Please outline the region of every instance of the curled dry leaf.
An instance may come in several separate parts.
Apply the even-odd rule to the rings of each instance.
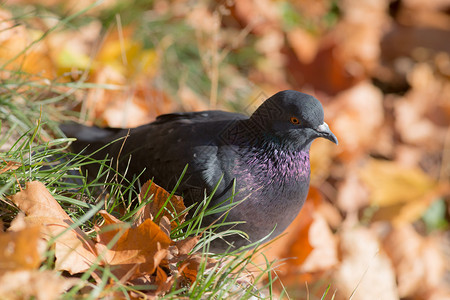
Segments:
[[[58,237],[55,241],[55,270],[65,270],[73,274],[82,272],[90,268],[92,263],[96,258],[94,243],[78,228],[68,229],[73,223],[71,219],[49,192],[42,183],[35,181],[26,184],[26,188],[22,191],[12,196],[11,200],[26,214],[25,221],[28,225],[40,225],[42,235],[47,241],[53,238]]]
[[[157,224],[159,224],[162,217],[165,216],[170,220],[172,220],[171,227],[174,228],[179,224],[183,222],[187,213],[181,214],[186,208],[184,204],[182,196],[173,195],[167,205],[165,205],[170,195],[167,191],[150,180],[143,185],[139,196],[141,202],[146,200],[150,197],[152,197],[151,202],[140,209],[136,214],[134,225],[135,227],[149,218]],[[177,218],[173,217],[177,216]]]
[[[168,262],[168,267],[177,277],[180,277],[181,282],[186,283],[191,283],[195,281],[197,276],[199,267],[204,260],[206,264],[205,270],[211,268],[218,262],[216,260],[209,257],[203,256],[199,253],[189,254],[198,242],[201,236],[195,236],[193,237],[189,237],[183,240],[180,240],[174,243],[174,245],[170,247],[169,251],[170,251]]]
[[[135,278],[143,274],[152,274],[167,255],[169,246],[172,242],[168,236],[151,220],[147,219],[138,226],[131,228],[125,223],[118,220],[105,211],[99,212],[105,218],[105,223],[98,232],[98,242],[96,245],[97,252],[102,255],[106,264],[113,266],[112,272],[120,278],[126,274],[131,268],[136,268],[129,278]],[[114,238],[118,238],[109,250],[108,245]]]

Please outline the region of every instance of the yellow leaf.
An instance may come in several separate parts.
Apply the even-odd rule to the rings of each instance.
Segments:
[[[363,168],[360,174],[362,179],[368,187],[370,191],[370,203],[380,208],[373,214],[373,220],[391,220],[395,224],[412,222],[418,219],[425,211],[433,200],[438,196],[448,192],[449,186],[443,183],[439,183],[428,175],[418,168],[406,168],[394,162],[377,160],[373,159]]]
[[[88,55],[74,51],[71,51],[71,49],[65,48],[56,56],[56,63],[59,68],[68,71],[75,68],[76,69],[84,70],[91,67],[91,60]]]
[[[373,159],[362,169],[361,174],[362,179],[366,183],[370,190],[370,203],[374,205],[382,206],[389,206],[413,201],[421,198],[438,186],[437,182],[419,168],[406,168],[394,162],[375,160]]]

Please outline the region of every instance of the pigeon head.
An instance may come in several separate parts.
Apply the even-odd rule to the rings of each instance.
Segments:
[[[268,99],[251,115],[250,120],[259,133],[264,135],[264,139],[274,143],[280,144],[280,146],[294,150],[309,148],[312,141],[317,138],[322,137],[327,139],[337,144],[338,142],[336,137],[331,131],[328,126],[324,121],[324,112],[321,104],[315,97],[299,92],[290,90],[286,90],[277,93]]]

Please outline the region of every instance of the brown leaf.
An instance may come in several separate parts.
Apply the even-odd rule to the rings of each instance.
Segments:
[[[262,0],[264,1],[246,0],[241,1],[237,1],[232,4],[234,4],[231,8],[233,14],[238,20],[251,28],[257,35],[262,35],[273,29],[279,29],[280,25],[280,15],[276,12],[277,10],[275,5],[272,1]]]
[[[134,226],[141,224],[145,220],[149,218],[153,220],[158,225],[163,216],[165,216],[170,220],[175,219],[171,223],[171,227],[174,228],[185,220],[186,213],[174,219],[174,217],[186,209],[183,202],[183,198],[180,196],[173,195],[170,200],[166,205],[167,200],[170,195],[167,191],[150,180],[145,183],[142,188],[139,197],[141,202],[146,200],[150,197],[152,197],[152,201],[139,210],[136,215],[136,221],[134,222]],[[165,205],[165,209],[161,210]],[[157,216],[160,211],[161,213]]]
[[[208,257],[202,257],[201,254],[195,254],[190,256],[179,265],[178,270],[183,278],[185,280],[189,283],[193,283],[196,280],[199,268],[203,261],[206,259],[206,264],[205,269],[209,269],[213,267],[217,262],[216,260]]]
[[[383,108],[383,95],[381,91],[366,80],[353,87],[338,94],[334,100],[327,108],[327,115],[330,121],[330,126],[333,131],[339,140],[340,157],[346,161],[356,161],[358,157],[367,155],[367,151],[373,147],[374,142],[380,133],[380,130],[385,120]],[[366,113],[370,111],[370,114]]]
[[[171,240],[152,220],[147,219],[137,227],[131,228],[124,223],[116,219],[105,211],[99,212],[105,218],[105,223],[101,228],[105,232],[99,232],[98,237],[98,242],[96,246],[98,253],[103,254],[106,263],[114,267],[112,271],[120,278],[128,272],[132,268],[138,265],[134,273],[130,278],[135,278],[143,273],[152,274],[156,269],[162,260],[166,257]],[[107,249],[107,245],[116,235],[120,236],[111,249]],[[107,225],[116,225],[116,227],[112,226]]]
[[[170,290],[172,286],[174,281],[174,277],[172,276],[169,277],[163,269],[158,266],[156,270],[156,276],[155,281],[157,288],[156,293],[164,295],[166,293]]]
[[[18,300],[27,299],[46,300],[61,299],[65,291],[79,282],[79,279],[73,278],[65,278],[53,271],[39,271],[35,270],[31,271],[27,270],[20,271],[8,272],[0,276],[0,295],[3,300]]]
[[[442,250],[442,236],[436,236],[424,237],[417,233],[412,224],[405,224],[401,226],[394,227],[384,242],[385,249],[390,257],[396,270],[399,295],[403,298],[407,298],[422,297],[422,299],[430,299],[425,296],[438,289],[445,290],[446,257]]]
[[[317,213],[314,217],[313,221],[308,231],[309,243],[313,249],[304,260],[299,269],[300,271],[312,273],[332,269],[338,262],[338,256],[337,239],[333,234],[328,224],[323,216]]]
[[[200,240],[201,236],[196,236],[192,237],[189,237],[185,239],[175,242],[175,245],[178,249],[178,255],[186,255],[190,253],[190,252],[195,246],[198,242]]]
[[[28,225],[41,225],[41,233],[47,241],[59,235],[74,223],[67,214],[48,191],[42,183],[35,181],[26,184],[26,189],[12,196],[12,201],[26,214],[25,221]],[[65,270],[73,274],[82,272],[90,268],[91,264],[96,259],[95,248],[93,243],[78,227],[67,231],[55,240],[55,270]]]
[[[352,299],[357,300],[361,299],[368,300],[376,300],[380,299],[387,300],[395,300],[399,299],[395,279],[395,274],[390,261],[386,254],[379,251],[380,244],[375,235],[369,230],[361,227],[342,230],[339,235],[340,239],[340,248],[342,259],[341,263],[334,272],[333,284],[337,290],[337,299]]]
[[[300,62],[304,64],[308,64],[312,62],[316,55],[318,51],[319,43],[318,37],[314,35],[299,27],[296,27],[294,30],[287,32],[287,39],[290,45],[297,56]]]
[[[40,233],[41,231],[40,226],[33,225],[31,226],[27,226],[19,231],[0,232],[0,275],[8,271],[22,270],[27,269],[29,270],[38,268],[43,259],[43,248],[38,244],[41,240]]]

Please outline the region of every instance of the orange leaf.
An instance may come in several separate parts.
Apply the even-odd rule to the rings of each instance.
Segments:
[[[139,264],[131,278],[134,278],[144,273],[152,274],[167,254],[168,248],[171,243],[170,239],[152,220],[148,219],[135,228],[129,228],[126,223],[121,222],[109,214],[105,211],[99,212],[105,218],[105,224],[101,228],[107,232],[99,232],[97,247],[98,253],[103,253],[107,264],[114,266],[113,271],[119,278],[124,275],[137,264]],[[107,245],[117,234],[121,235],[111,249],[107,249]],[[116,229],[109,226],[109,231],[107,225],[117,225]]]
[[[204,259],[206,259],[206,269],[212,268],[217,262],[217,261],[211,258],[207,257],[203,257],[199,254],[195,254],[190,256],[185,260],[181,263],[178,269],[181,275],[190,283],[194,282],[196,279],[198,272],[198,270]]]
[[[47,240],[57,236],[67,229],[73,222],[67,214],[48,191],[42,183],[35,181],[26,184],[26,189],[12,196],[12,201],[26,214],[25,221],[28,225],[42,225],[41,230],[42,236]],[[65,270],[73,274],[82,272],[90,268],[91,264],[96,258],[94,243],[78,228],[67,231],[56,239],[55,244],[55,255],[56,259],[55,266],[55,270]]]
[[[23,229],[11,232],[0,233],[0,274],[6,272],[4,271],[30,269],[37,269],[42,261],[42,253],[39,252],[40,230],[40,226],[28,226]]]
[[[183,202],[183,198],[180,196],[173,195],[170,200],[160,214],[156,218],[154,217],[158,214],[170,195],[166,190],[154,183],[150,180],[145,183],[142,188],[139,196],[141,201],[145,201],[146,200],[153,195],[152,201],[140,209],[137,215],[134,225],[138,225],[142,223],[145,219],[149,218],[153,220],[158,225],[163,216],[165,216],[170,220],[174,219],[174,215],[179,215],[182,211],[186,209]],[[177,224],[184,222],[186,214],[183,214],[171,222],[171,227],[173,228],[177,226]]]

